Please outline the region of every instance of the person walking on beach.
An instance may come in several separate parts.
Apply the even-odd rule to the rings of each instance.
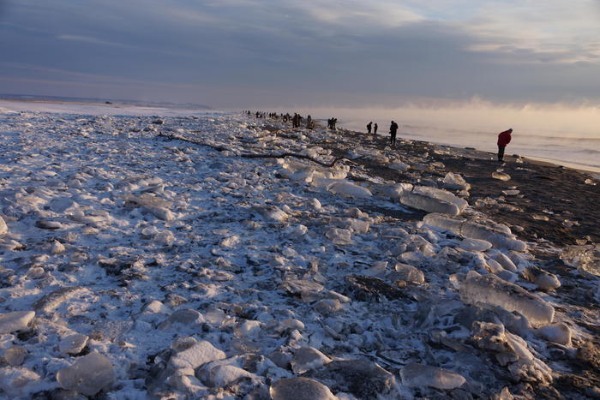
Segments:
[[[498,135],[498,139],[497,143],[498,147],[498,161],[503,163],[503,159],[506,146],[510,143],[511,139],[511,135],[513,130],[512,128],[502,132]]]
[[[372,124],[372,122],[369,122],[366,127],[367,127],[368,134],[371,134]]]
[[[396,140],[396,136],[398,128],[398,124],[394,121],[392,119],[390,127],[390,145],[395,146]]]

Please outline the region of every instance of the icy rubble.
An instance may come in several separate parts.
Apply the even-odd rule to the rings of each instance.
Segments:
[[[490,222],[482,223],[471,221],[467,219],[460,219],[438,213],[432,213],[425,216],[422,220],[425,224],[449,231],[466,238],[482,240],[489,242],[495,247],[518,251],[526,251],[528,247],[526,243],[517,239],[507,226]]]
[[[501,307],[509,311],[517,311],[526,317],[532,326],[537,327],[548,325],[553,321],[555,312],[554,307],[536,295],[529,292],[521,287],[501,279],[492,274],[483,276],[474,271],[470,271],[464,280],[459,281],[459,290],[462,300],[469,304]]]
[[[62,369],[57,372],[56,378],[62,388],[75,391],[88,396],[93,396],[103,389],[107,388],[114,382],[115,378],[114,370],[110,360],[101,354],[94,352],[79,358],[69,367]]]
[[[16,311],[12,312],[0,314],[0,334],[12,333],[17,331],[29,329],[30,324],[34,318],[36,314],[34,311]]]
[[[467,380],[459,374],[441,368],[413,363],[411,363],[402,368],[400,374],[404,385],[415,388],[428,387],[432,387],[437,389],[448,390],[457,388],[463,385]]]
[[[2,257],[0,295],[6,311],[0,317],[0,396],[26,397],[201,398],[343,399],[430,396],[493,397],[509,385],[512,391],[521,390],[486,362],[488,353],[519,382],[549,383],[550,369],[530,343],[542,339],[556,345],[575,345],[581,333],[576,326],[552,322],[554,310],[550,304],[510,283],[540,275],[529,261],[527,247],[506,228],[467,213],[466,187],[459,176],[446,175],[446,190],[428,186],[441,183],[418,175],[433,168],[440,174],[444,164],[428,165],[425,156],[400,159],[393,149],[359,149],[341,133],[319,129],[294,132],[280,126],[263,126],[255,120],[229,115],[169,117],[57,116],[35,113],[0,116],[0,124],[6,132],[1,169],[0,248]],[[422,185],[396,184],[369,176],[369,172],[344,159],[329,168],[308,159],[331,163],[331,150],[321,147],[324,142],[348,147],[346,153],[355,160],[368,159],[399,171]],[[450,273],[462,276],[473,268],[492,271],[505,279],[469,274],[456,289],[447,284]],[[392,216],[409,212],[402,205],[430,212],[421,223]],[[491,320],[503,328],[479,329]],[[560,291],[561,287],[551,283],[538,289]],[[503,348],[494,347],[492,337],[498,337]],[[462,190],[458,197],[448,190]]]
[[[431,213],[436,213],[447,214],[456,216],[462,213],[468,205],[467,201],[458,197],[452,193],[446,190],[423,186],[418,186],[404,183],[396,186],[392,194],[392,198],[398,199],[399,202],[407,206]]]

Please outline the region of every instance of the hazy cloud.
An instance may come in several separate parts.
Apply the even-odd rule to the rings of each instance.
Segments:
[[[542,3],[511,0],[457,1],[329,0],[302,1],[292,0],[265,1],[251,0],[185,0],[174,2],[155,0],[93,0],[82,2],[59,0],[41,3],[33,0],[0,1],[0,49],[4,60],[27,67],[22,69],[0,64],[0,92],[6,92],[9,79],[22,83],[21,91],[34,92],[36,86],[23,83],[39,74],[46,81],[56,80],[53,91],[66,81],[65,74],[87,78],[73,80],[82,83],[81,96],[92,87],[128,87],[135,94],[166,96],[201,102],[244,106],[249,101],[265,104],[330,102],[351,103],[389,103],[400,97],[463,99],[477,96],[502,101],[574,101],[600,98],[600,84],[595,77],[600,61],[600,30],[598,1],[584,0],[569,3],[553,0]],[[11,91],[20,87],[11,83]]]

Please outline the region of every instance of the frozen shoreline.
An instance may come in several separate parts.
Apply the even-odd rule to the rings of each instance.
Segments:
[[[386,148],[384,143],[357,144],[357,138],[343,131],[292,129],[277,122],[232,115],[90,115],[77,108],[63,113],[0,114],[3,152],[0,174],[3,222],[0,249],[3,282],[0,307],[0,391],[16,398],[105,393],[108,398],[175,397],[293,399],[285,395],[291,388],[311,388],[326,398],[346,399],[427,395],[488,396],[504,393],[533,396],[554,391],[566,396],[590,394],[598,378],[590,352],[599,343],[592,329],[598,317],[599,278],[580,268],[578,257],[595,244],[587,242],[578,247],[534,237],[526,225],[521,233],[485,214],[487,206],[517,214],[514,191],[491,183],[512,184],[491,177],[499,166],[490,164],[490,182],[465,184],[448,173],[453,163],[463,164],[464,173],[484,171],[478,161],[429,144],[401,140],[397,149]],[[503,173],[528,177],[530,165],[510,163]],[[512,302],[502,296],[507,290],[518,294]],[[369,385],[356,381],[355,376],[369,376]],[[532,220],[531,229],[543,227],[539,220]],[[579,385],[564,386],[575,375]],[[490,192],[477,194],[480,185]],[[322,165],[338,159],[331,168]],[[491,344],[502,343],[502,352]]]

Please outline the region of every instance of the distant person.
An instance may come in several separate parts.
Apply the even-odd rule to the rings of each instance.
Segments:
[[[396,136],[398,128],[398,124],[394,121],[392,119],[390,127],[390,145],[395,146],[396,142]]]
[[[314,123],[313,123],[311,115],[308,115],[307,118],[307,126],[306,124],[307,129],[313,129],[314,127]]]
[[[373,127],[374,129],[374,131],[373,132],[375,136],[377,133],[378,128],[378,124],[376,122]]]
[[[368,123],[366,127],[367,127],[368,134],[371,134],[372,126],[372,121]]]
[[[502,132],[498,135],[498,139],[497,143],[498,147],[498,161],[503,163],[503,159],[506,146],[510,143],[511,139],[511,135],[513,131],[513,129],[512,128]]]

